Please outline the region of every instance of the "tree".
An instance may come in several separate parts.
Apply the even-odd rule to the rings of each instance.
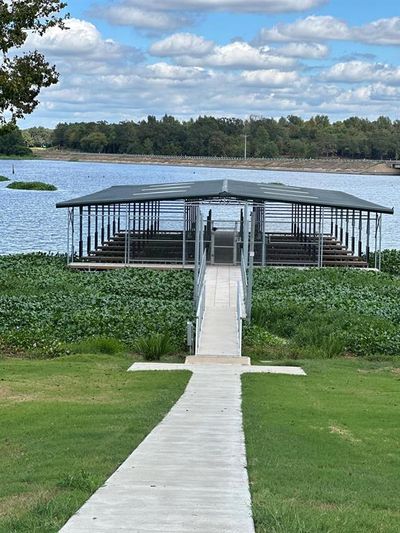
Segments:
[[[31,154],[30,149],[26,145],[23,137],[20,130],[14,125],[9,125],[6,131],[5,130],[1,136],[0,134],[0,154],[7,155],[13,155],[22,156]]]
[[[22,135],[26,143],[29,147],[46,147],[51,145],[52,137],[52,130],[41,126],[39,127],[33,127],[22,131]]]
[[[94,131],[81,139],[80,146],[83,151],[90,152],[95,152],[99,153],[103,151],[107,143],[107,138],[105,134],[99,131]]]
[[[66,3],[60,0],[10,0],[0,2],[0,125],[12,125],[19,119],[33,112],[39,102],[37,98],[42,88],[56,84],[58,80],[58,74],[55,67],[50,65],[42,54],[37,51],[27,52],[20,54],[16,53],[25,43],[30,33],[42,35],[51,27],[65,28],[63,18],[59,16],[60,11],[66,7]]]

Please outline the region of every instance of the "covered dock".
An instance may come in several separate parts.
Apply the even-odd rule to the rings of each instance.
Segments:
[[[208,264],[240,265],[244,257],[250,257],[255,266],[326,266],[367,267],[373,253],[375,268],[380,268],[383,214],[393,214],[393,209],[376,204],[339,191],[287,186],[283,184],[232,180],[193,181],[156,184],[115,186],[92,194],[57,204],[57,208],[66,208],[68,212],[68,251],[69,263],[72,267],[90,269],[118,268],[132,266],[151,266],[155,268],[197,268],[203,256]]]

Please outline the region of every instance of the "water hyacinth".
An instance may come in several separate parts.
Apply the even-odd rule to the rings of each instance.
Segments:
[[[44,356],[55,356],[69,351],[68,345],[92,338],[114,338],[132,351],[138,339],[156,333],[166,333],[174,339],[176,351],[185,347],[186,321],[192,318],[193,274],[188,271],[170,271],[156,272],[148,270],[125,269],[113,272],[89,273],[72,271],[67,268],[63,257],[39,254],[0,257],[0,345],[3,351],[17,351]]]

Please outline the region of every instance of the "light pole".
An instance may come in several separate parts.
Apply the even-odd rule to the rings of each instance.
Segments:
[[[247,139],[249,135],[247,134],[243,134],[244,140],[244,158],[246,161],[247,157]]]

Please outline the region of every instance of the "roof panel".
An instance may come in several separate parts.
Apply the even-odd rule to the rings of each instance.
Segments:
[[[130,185],[116,186],[82,197],[56,204],[58,208],[86,206],[93,205],[105,205],[157,200],[204,200],[218,198],[232,198],[243,200],[264,201],[312,205],[361,210],[393,214],[393,209],[370,202],[340,191],[290,186],[276,183],[255,182],[224,179],[190,182],[182,182],[142,185]]]

